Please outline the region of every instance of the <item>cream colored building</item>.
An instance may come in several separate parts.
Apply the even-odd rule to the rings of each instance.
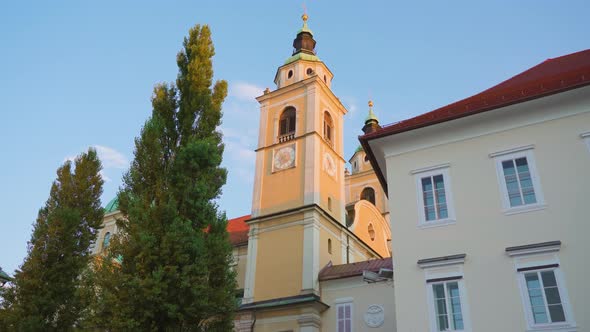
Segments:
[[[251,215],[228,220],[228,231],[233,247],[234,264],[242,303],[236,316],[236,331],[319,331],[393,331],[395,324],[388,204],[385,194],[362,149],[357,149],[351,160],[352,173],[346,169],[343,141],[344,115],[348,112],[330,88],[334,74],[315,54],[315,41],[304,14],[304,22],[293,43],[295,51],[278,69],[275,76],[276,90],[267,89],[257,100],[260,104],[260,118]],[[97,254],[107,248],[111,234],[116,234],[115,218],[123,218],[114,199],[105,208],[104,226],[94,249]],[[379,127],[371,108],[367,120],[358,127]]]
[[[590,230],[586,208],[590,191],[590,49],[546,61],[484,92],[428,113],[388,126],[362,137],[361,141],[389,197],[396,197],[388,202],[391,216],[395,296],[395,313],[398,331],[590,331],[590,288],[585,277],[590,273],[588,234]]]

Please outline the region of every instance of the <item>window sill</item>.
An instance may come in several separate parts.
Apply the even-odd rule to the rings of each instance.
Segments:
[[[418,226],[418,228],[423,229],[438,227],[440,227],[454,224],[456,223],[456,219],[440,219],[442,220],[428,221],[421,221]]]
[[[547,205],[548,204],[535,203],[537,204],[532,204],[520,206],[503,210],[503,213],[508,216],[511,215],[529,212],[541,210],[546,209]]]
[[[528,332],[540,332],[538,331],[547,332],[576,332],[578,331],[577,326],[566,323],[567,324],[549,324],[530,327],[525,331]]]

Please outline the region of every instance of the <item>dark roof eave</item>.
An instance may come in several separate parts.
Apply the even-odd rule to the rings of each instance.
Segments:
[[[301,294],[301,295],[279,298],[255,302],[240,305],[237,311],[255,311],[267,309],[274,309],[279,307],[292,306],[311,303],[317,306],[322,312],[329,308],[330,306],[323,302],[321,300],[319,296],[314,294]]]

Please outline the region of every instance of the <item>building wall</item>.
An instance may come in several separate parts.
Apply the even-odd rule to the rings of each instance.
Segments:
[[[563,242],[557,256],[564,277],[568,295],[579,331],[590,329],[590,316],[586,315],[590,289],[584,280],[590,269],[586,255],[590,249],[585,237],[590,231],[590,223],[586,222],[588,214],[585,209],[590,192],[590,152],[580,134],[590,132],[590,88],[583,88],[423,129],[395,136],[396,141],[383,142],[387,166],[387,178],[390,201],[392,224],[398,327],[399,331],[427,331],[429,327],[425,272],[416,264],[419,259],[466,253],[463,267],[465,289],[473,331],[526,331],[525,310],[521,299],[514,260],[504,252],[507,247],[558,240]],[[504,214],[500,186],[492,153],[531,145],[546,206],[539,210],[513,214]],[[429,228],[419,228],[419,212],[416,179],[412,172],[423,168],[447,164],[456,218],[455,224]]]
[[[396,331],[396,326],[394,302],[394,289],[391,281],[374,283],[370,284],[363,281],[362,276],[358,276],[348,278],[325,281],[321,282],[322,295],[322,301],[331,307],[322,314],[322,322],[321,331],[330,332],[337,331],[337,315],[336,308],[339,303],[351,302],[353,306],[352,317],[353,331],[387,331],[389,332]],[[364,316],[370,305],[378,305],[382,307],[384,312],[384,320],[382,325],[378,327],[370,327],[365,323]]]
[[[101,253],[105,250],[104,245],[104,241],[106,233],[110,233],[111,238],[116,234],[117,230],[116,223],[116,219],[122,217],[122,214],[117,211],[112,213],[106,214],[103,220],[102,224],[103,228],[98,231],[96,242],[92,251],[93,254],[97,254]]]
[[[236,276],[237,286],[238,289],[244,289],[245,283],[245,276],[247,261],[247,245],[237,246],[233,247],[232,254],[234,258],[234,268],[236,272]]]
[[[388,240],[391,240],[391,234],[389,230],[389,225],[376,207],[369,202],[364,200],[356,202],[354,209],[355,213],[354,223],[350,227],[351,231],[362,241],[373,248],[377,253],[383,257],[390,257],[390,250]]]
[[[299,294],[302,288],[303,256],[303,227],[301,224],[292,222],[302,219],[301,215],[293,215],[268,222],[261,227],[257,242],[258,248],[257,250],[254,295],[254,301],[261,301],[276,298],[296,295]]]

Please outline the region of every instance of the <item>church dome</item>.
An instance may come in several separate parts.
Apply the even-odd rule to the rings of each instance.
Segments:
[[[104,209],[105,214],[111,213],[117,211],[118,211],[119,205],[118,197],[116,197],[114,198],[108,202]]]

